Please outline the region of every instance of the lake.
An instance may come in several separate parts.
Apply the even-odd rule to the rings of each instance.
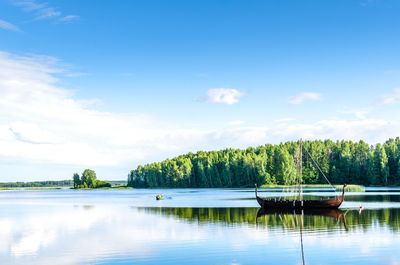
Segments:
[[[304,259],[305,264],[400,264],[400,188],[367,188],[365,192],[348,192],[340,211],[315,213],[301,212],[260,212],[252,189],[158,189],[116,190],[0,190],[0,264],[278,264],[302,264]],[[305,189],[305,197],[331,197],[336,194],[328,189]],[[278,197],[282,195],[279,189],[260,189],[260,196]],[[166,199],[162,201],[155,201],[155,194],[163,194]],[[361,204],[366,210],[359,211]]]

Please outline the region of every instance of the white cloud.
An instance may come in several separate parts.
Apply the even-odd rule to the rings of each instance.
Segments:
[[[356,108],[349,108],[347,107],[342,110],[338,111],[341,113],[354,115],[357,119],[366,119],[367,115],[371,116],[377,111],[378,111],[388,105],[392,105],[396,104],[400,102],[400,88],[395,88],[392,93],[381,94],[381,95],[372,102],[369,104]]]
[[[51,75],[61,71],[52,65],[54,59],[49,58],[48,63],[43,62],[45,57],[18,57],[4,53],[0,53],[0,137],[1,148],[0,155],[32,159],[46,160],[58,163],[91,165],[104,163],[110,165],[116,164],[127,157],[136,157],[124,148],[113,148],[113,137],[123,136],[140,140],[145,134],[139,129],[127,124],[141,124],[145,117],[138,115],[118,115],[90,110],[85,107],[92,101],[76,100],[72,98],[73,94],[69,91],[55,86],[57,79]],[[117,130],[126,131],[118,134]],[[121,151],[121,155],[116,154]]]
[[[29,12],[42,9],[46,7],[46,3],[42,3],[40,4],[38,3],[34,0],[24,0],[22,1],[14,1],[13,3],[15,6],[22,7],[23,10],[27,12]]]
[[[234,89],[226,88],[213,88],[215,89],[210,89],[207,91],[206,100],[210,102],[221,103],[228,104],[230,105],[238,102],[240,97],[244,96],[244,94],[238,90]]]
[[[65,23],[71,22],[75,20],[78,20],[79,18],[79,16],[75,15],[69,15],[65,16],[59,19],[60,22],[67,22]]]
[[[372,144],[373,143],[382,142],[386,140],[390,137],[395,137],[400,130],[400,123],[397,121],[391,121],[379,119],[363,119],[359,120],[339,119],[331,119],[327,120],[323,120],[312,123],[297,123],[275,128],[275,131],[280,133],[282,140],[288,139],[292,139],[297,135],[300,137],[307,139],[344,139],[356,141],[362,139]]]
[[[320,100],[321,98],[321,94],[312,92],[303,92],[295,96],[289,98],[289,103],[294,104],[299,104],[305,101],[306,100],[315,100],[313,101]]]
[[[381,103],[385,105],[391,104],[395,104],[399,102],[400,100],[400,88],[395,88],[393,92],[388,94],[383,94],[381,97]]]
[[[54,7],[49,7],[47,2],[40,3],[34,0],[23,0],[21,1],[14,1],[13,3],[14,5],[22,8],[25,12],[32,13],[34,16],[36,20],[51,19],[56,19],[58,18],[57,22],[71,22],[80,18],[76,15],[69,15],[63,16],[62,12],[58,10]]]
[[[367,114],[369,114],[372,110],[372,108],[364,107],[366,108],[362,108],[354,109],[346,108],[343,110],[339,112],[345,114],[350,114],[355,116],[356,118],[361,119],[365,119]]]
[[[234,126],[239,125],[241,125],[245,123],[245,121],[239,120],[233,120],[235,121],[230,121],[229,120],[228,125]]]
[[[167,121],[159,121],[149,115],[141,114],[123,114],[103,112],[87,108],[90,104],[97,103],[97,99],[75,99],[72,92],[57,86],[57,79],[54,74],[62,74],[64,70],[57,67],[58,59],[47,56],[17,56],[0,52],[0,146],[0,156],[10,159],[21,159],[25,161],[44,161],[44,163],[85,166],[118,166],[125,163],[133,165],[139,161],[151,161],[155,159],[198,149],[223,148],[232,138],[241,143],[247,139],[252,143],[259,137],[253,136],[255,129],[246,129],[245,133],[233,131],[229,137],[226,132],[188,129],[168,124]]]
[[[61,14],[61,12],[56,10],[55,8],[42,8],[44,9],[40,9],[40,11],[36,18],[37,19],[39,20],[44,19],[48,19],[56,17],[59,17]]]
[[[16,26],[6,21],[0,19],[0,28],[7,30],[13,31],[20,32],[20,29]]]

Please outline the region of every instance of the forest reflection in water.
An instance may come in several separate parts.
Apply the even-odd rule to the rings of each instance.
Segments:
[[[293,210],[276,210],[264,211],[260,208],[191,208],[187,207],[177,208],[139,207],[138,210],[156,215],[169,216],[175,217],[191,223],[220,223],[228,225],[241,224],[258,225],[265,228],[282,227],[289,227],[282,220],[293,217],[296,215],[304,215],[304,227],[307,229],[323,229],[336,228],[339,220],[350,229],[357,228],[367,229],[373,226],[384,226],[394,231],[399,231],[400,227],[400,208],[391,208],[367,210],[360,211],[356,210],[321,210],[313,211],[307,210],[303,212],[299,211],[293,212]]]

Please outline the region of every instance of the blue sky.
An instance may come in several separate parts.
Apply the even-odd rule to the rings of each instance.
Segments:
[[[3,0],[0,4],[0,181],[70,178],[73,172],[89,168],[95,169],[101,179],[122,179],[139,164],[157,161],[190,151],[253,146],[302,138],[364,140],[374,144],[400,135],[400,88],[400,2],[379,0],[333,1],[64,1]]]

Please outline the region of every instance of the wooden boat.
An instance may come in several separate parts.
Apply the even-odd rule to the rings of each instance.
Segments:
[[[287,200],[281,199],[267,198],[259,197],[257,193],[257,184],[255,190],[257,202],[259,203],[261,207],[266,208],[287,208],[304,209],[323,208],[328,209],[337,208],[341,205],[344,200],[344,196],[346,184],[343,184],[343,190],[342,195],[339,197],[329,199],[311,200]]]
[[[267,198],[259,197],[257,193],[257,185],[255,185],[255,193],[257,201],[262,208],[281,208],[304,209],[316,209],[320,208],[325,209],[332,209],[337,208],[341,205],[344,200],[344,196],[346,184],[343,185],[343,190],[342,195],[337,197],[328,199],[312,200],[303,200],[302,193],[301,181],[302,175],[302,140],[300,140],[299,151],[299,155],[297,161],[297,168],[299,175],[299,195],[297,200],[289,199],[290,200],[271,198]],[[328,180],[323,172],[310,155],[306,149],[305,149],[307,153],[325,178],[328,182],[330,184],[329,180]]]

